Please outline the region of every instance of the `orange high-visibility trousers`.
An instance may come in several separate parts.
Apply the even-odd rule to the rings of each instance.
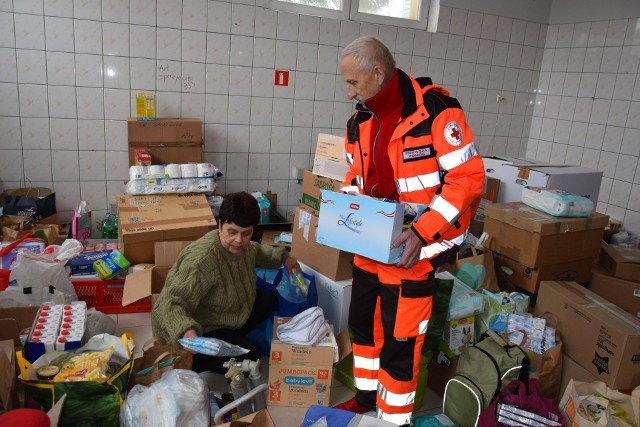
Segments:
[[[359,392],[377,391],[376,401],[378,417],[399,425],[409,424],[413,408],[418,379],[421,351],[432,307],[432,297],[435,291],[434,271],[430,272],[426,277],[412,277],[411,270],[376,262],[356,255],[354,262],[353,288],[349,316],[349,326],[353,336],[354,374],[354,383]]]

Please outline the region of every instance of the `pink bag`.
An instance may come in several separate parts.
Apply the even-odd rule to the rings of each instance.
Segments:
[[[554,400],[538,395],[537,380],[532,378],[527,384],[519,380],[514,380],[504,387],[488,408],[481,413],[476,427],[528,426],[535,427],[563,426],[563,417]]]

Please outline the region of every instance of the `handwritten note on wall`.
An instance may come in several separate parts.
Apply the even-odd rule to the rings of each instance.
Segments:
[[[179,72],[172,71],[169,64],[165,63],[166,64],[160,64],[158,68],[158,80],[166,84],[171,84],[175,85],[175,88],[178,89],[188,90],[193,89],[196,85],[196,83],[191,75],[183,75]]]

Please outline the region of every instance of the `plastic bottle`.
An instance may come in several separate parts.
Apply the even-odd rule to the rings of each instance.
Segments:
[[[308,285],[306,282],[303,274],[298,268],[294,268],[293,270],[292,268],[292,276],[293,282],[297,285],[301,295],[306,297],[308,294]]]
[[[213,391],[209,391],[208,398],[209,396],[210,414],[212,420],[220,408],[218,404],[217,399]]]
[[[116,208],[114,204],[111,204],[109,211],[105,215],[102,225],[102,239],[118,239],[118,217]]]

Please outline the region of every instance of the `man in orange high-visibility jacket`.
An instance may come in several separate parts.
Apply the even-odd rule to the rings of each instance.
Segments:
[[[406,245],[401,260],[395,265],[385,264],[357,255],[354,259],[352,299],[348,325],[353,334],[354,380],[357,392],[354,398],[336,407],[363,414],[376,408],[378,417],[399,425],[409,425],[416,391],[421,350],[430,316],[435,285],[434,269],[450,256],[465,239],[472,217],[472,202],[483,192],[484,168],[460,104],[443,88],[432,85],[429,78],[415,79],[395,67],[395,62],[387,47],[374,37],[363,36],[349,44],[341,54],[340,67],[349,99],[357,99],[356,113],[348,120],[345,143],[345,150],[350,169],[343,184],[342,191],[428,205],[428,209],[394,242],[394,246]]]

